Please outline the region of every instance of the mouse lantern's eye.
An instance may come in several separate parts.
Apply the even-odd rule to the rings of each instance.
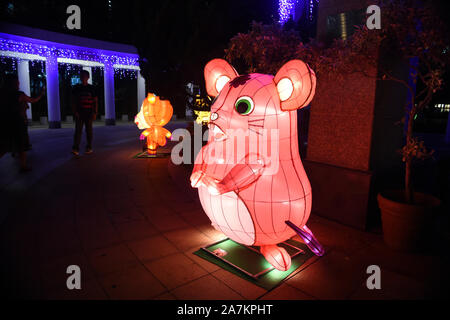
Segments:
[[[254,108],[254,104],[253,100],[249,97],[247,96],[243,96],[238,99],[235,104],[235,109],[238,113],[242,115],[246,115],[250,114],[253,110]]]

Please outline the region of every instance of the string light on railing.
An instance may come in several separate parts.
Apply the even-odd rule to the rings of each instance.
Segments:
[[[139,59],[138,55],[132,54],[128,55],[108,54],[103,50],[93,49],[89,50],[79,49],[62,45],[57,47],[55,46],[49,46],[25,42],[14,41],[9,39],[0,39],[0,62],[3,64],[12,63],[12,67],[15,72],[18,61],[23,60],[35,61],[36,60],[43,60],[46,64],[58,63],[71,64],[94,67],[104,67],[105,64],[109,66],[119,66],[117,73],[122,77],[136,77],[136,70],[139,70]],[[13,64],[11,61],[15,61]]]

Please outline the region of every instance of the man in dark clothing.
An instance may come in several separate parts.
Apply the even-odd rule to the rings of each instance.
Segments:
[[[98,99],[94,87],[88,83],[90,75],[88,71],[82,70],[80,77],[81,77],[81,84],[75,86],[72,92],[72,107],[75,118],[75,131],[72,152],[75,156],[79,154],[79,147],[81,139],[83,126],[84,125],[86,129],[86,134],[87,142],[85,154],[90,154],[93,152],[92,148],[93,130],[92,126],[93,122],[96,118],[98,111]]]
[[[35,98],[28,97],[24,92],[19,91],[20,83],[16,74],[10,74],[5,76],[5,82],[3,87],[0,92],[2,100],[2,105],[0,109],[0,159],[5,153],[10,152],[17,155],[20,162],[20,172],[26,172],[32,170],[27,161],[26,151],[29,149],[29,141],[27,123],[26,110],[28,107],[27,103],[35,103],[41,99],[45,92],[45,88],[42,89],[41,94]]]

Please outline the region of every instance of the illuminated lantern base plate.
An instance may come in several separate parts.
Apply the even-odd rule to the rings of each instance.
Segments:
[[[133,158],[137,159],[140,158],[164,158],[169,157],[171,153],[170,150],[157,149],[157,151],[155,154],[151,154],[146,151],[136,154]]]
[[[202,248],[194,253],[198,256],[240,277],[265,289],[270,290],[277,286],[286,278],[301,266],[311,259],[318,259],[305,244],[292,240],[288,240],[277,245],[284,248],[291,256],[292,261],[291,268],[286,271],[279,271],[273,268],[259,251],[259,247],[251,247],[239,244],[228,238]]]

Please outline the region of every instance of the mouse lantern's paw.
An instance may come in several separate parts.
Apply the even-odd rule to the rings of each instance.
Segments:
[[[222,194],[226,192],[225,187],[224,185],[223,185],[217,180],[213,178],[208,176],[204,176],[201,180],[201,184],[205,186],[208,190],[208,192],[212,195],[218,195]]]
[[[202,185],[201,184],[202,176],[203,178],[204,174],[202,171],[195,171],[197,172],[193,172],[190,177],[191,186],[194,188],[197,188]]]

